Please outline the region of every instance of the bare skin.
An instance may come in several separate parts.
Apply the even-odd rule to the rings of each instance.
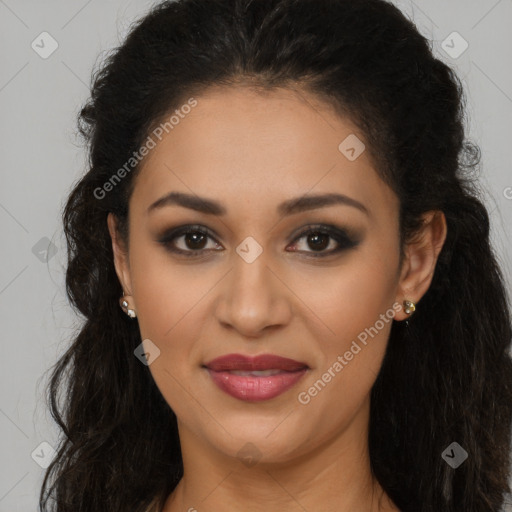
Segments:
[[[446,221],[441,212],[428,212],[420,235],[407,246],[404,264],[399,265],[398,199],[373,168],[367,151],[351,162],[337,147],[351,133],[365,140],[351,122],[336,115],[331,108],[304,92],[280,90],[262,96],[242,86],[235,88],[215,88],[196,98],[199,104],[167,134],[147,156],[130,201],[130,246],[125,248],[115,233],[115,218],[109,214],[108,222],[113,244],[116,270],[131,308],[135,309],[143,341],[149,338],[161,353],[149,366],[158,388],[177,416],[184,464],[184,476],[165,503],[164,512],[298,511],[347,512],[386,512],[399,511],[371,474],[367,440],[371,389],[383,361],[392,321],[382,321],[377,333],[336,373],[332,365],[350,349],[354,340],[391,310],[395,322],[409,318],[401,306],[405,298],[417,304],[428,289],[446,234]],[[274,354],[308,363],[309,371],[293,388],[270,400],[249,403],[226,394],[214,385],[204,363],[227,353]],[[328,193],[343,194],[364,205],[362,209],[349,204],[334,204],[285,215],[276,211],[278,205],[289,199]],[[226,214],[203,213],[175,204],[147,211],[150,205],[173,190],[218,201],[226,210]],[[303,233],[309,223],[320,229],[327,224],[349,232],[356,245],[328,254],[339,245],[333,237],[321,238],[322,246]],[[167,245],[201,255],[190,257],[170,252],[159,240],[172,228],[192,224],[204,227],[213,234],[202,239],[180,235]],[[250,264],[235,250],[247,237],[251,236],[264,251]],[[316,394],[307,391],[331,368],[331,380]],[[255,464],[245,464],[238,453],[243,447],[252,446]]]

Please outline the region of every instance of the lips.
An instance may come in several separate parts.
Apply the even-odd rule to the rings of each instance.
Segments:
[[[308,364],[291,359],[269,354],[252,357],[236,354],[231,354],[214,359],[205,365],[213,381],[220,390],[235,398],[246,401],[259,401],[271,399],[283,393],[296,384],[309,369]]]
[[[253,357],[246,356],[238,354],[231,354],[219,357],[209,362],[205,366],[214,371],[249,371],[279,370],[292,372],[301,369],[308,368],[308,364],[291,359],[269,354],[265,354]]]

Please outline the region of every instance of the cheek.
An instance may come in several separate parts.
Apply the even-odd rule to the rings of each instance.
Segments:
[[[201,300],[210,287],[208,273],[201,276],[194,265],[177,264],[165,250],[152,242],[140,236],[141,242],[137,243],[134,236],[133,249],[131,253],[130,262],[133,292],[135,297],[141,333],[143,337],[154,338],[160,340],[164,343],[174,335],[176,328],[186,317],[194,314],[193,309]]]
[[[301,282],[302,291],[301,295],[305,297],[305,301],[318,318],[322,320],[328,334],[325,339],[338,345],[342,344],[355,337],[366,328],[372,326],[385,312],[391,308],[395,300],[397,283],[395,266],[384,264],[385,259],[376,259],[370,253],[372,248],[353,256],[346,264],[330,270],[321,275],[317,272],[316,276],[303,277],[295,282]]]
[[[323,351],[321,364],[314,371],[306,382],[298,389],[297,400],[303,410],[305,422],[315,422],[314,418],[324,418],[322,430],[318,435],[327,437],[344,425],[348,425],[367,400],[380,370],[386,349],[394,310],[366,303],[366,310],[358,311],[350,306],[336,318],[331,318],[331,324],[337,335],[336,340],[330,343],[323,343]]]
[[[197,356],[197,340],[201,339],[201,331],[205,321],[204,305],[201,300],[208,288],[200,286],[194,290],[188,286],[189,282],[180,282],[179,277],[174,274],[174,280],[163,274],[155,273],[155,268],[143,275],[137,290],[137,300],[140,304],[138,314],[140,331],[142,339],[149,339],[158,347],[159,355],[150,365],[149,369],[156,384],[165,400],[176,414],[181,418],[188,417],[193,397],[200,392],[190,377],[200,370]],[[196,360],[198,364],[196,369],[195,365]]]
[[[380,252],[381,258],[375,258],[375,247],[369,247],[346,265],[316,284],[308,294],[308,304],[317,314],[328,329],[323,328],[322,333],[329,332],[328,336],[317,334],[318,345],[322,352],[321,362],[299,391],[298,402],[310,409],[311,416],[329,415],[329,422],[333,427],[353,416],[369,394],[382,365],[395,312],[393,308],[397,284],[395,276],[396,267],[391,254]]]
[[[198,351],[198,340],[205,339],[205,331],[212,314],[208,309],[208,293],[219,279],[218,273],[206,268],[198,269],[198,265],[178,264],[161,248],[151,246],[151,242],[138,243],[134,235],[130,259],[132,286],[136,302],[138,322],[142,340],[150,339],[160,351],[159,355],[151,364],[149,368],[156,383],[164,397],[171,407],[179,411],[190,406],[185,389],[190,389],[189,375],[193,365],[197,364],[199,369],[200,355]]]

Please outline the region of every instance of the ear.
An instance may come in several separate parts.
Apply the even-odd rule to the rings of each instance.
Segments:
[[[117,219],[113,213],[109,213],[107,219],[108,228],[112,241],[112,245],[114,257],[114,264],[117,275],[125,294],[125,297],[133,308],[134,305],[132,295],[131,281],[130,274],[128,254],[127,249],[119,236],[117,228]]]
[[[447,232],[446,220],[443,211],[436,210],[427,212],[422,216],[423,224],[419,231],[405,247],[405,256],[402,266],[396,300],[402,306],[404,300],[409,300],[417,304],[421,298],[427,291],[432,281],[438,257],[445,241]],[[399,321],[410,317],[401,309],[394,318]]]

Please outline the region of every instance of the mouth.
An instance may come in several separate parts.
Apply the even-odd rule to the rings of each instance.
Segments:
[[[219,357],[207,363],[203,366],[219,389],[231,396],[244,401],[259,401],[268,400],[282,394],[296,384],[310,368],[307,364],[291,359],[269,354],[252,357],[236,354],[227,355]]]

